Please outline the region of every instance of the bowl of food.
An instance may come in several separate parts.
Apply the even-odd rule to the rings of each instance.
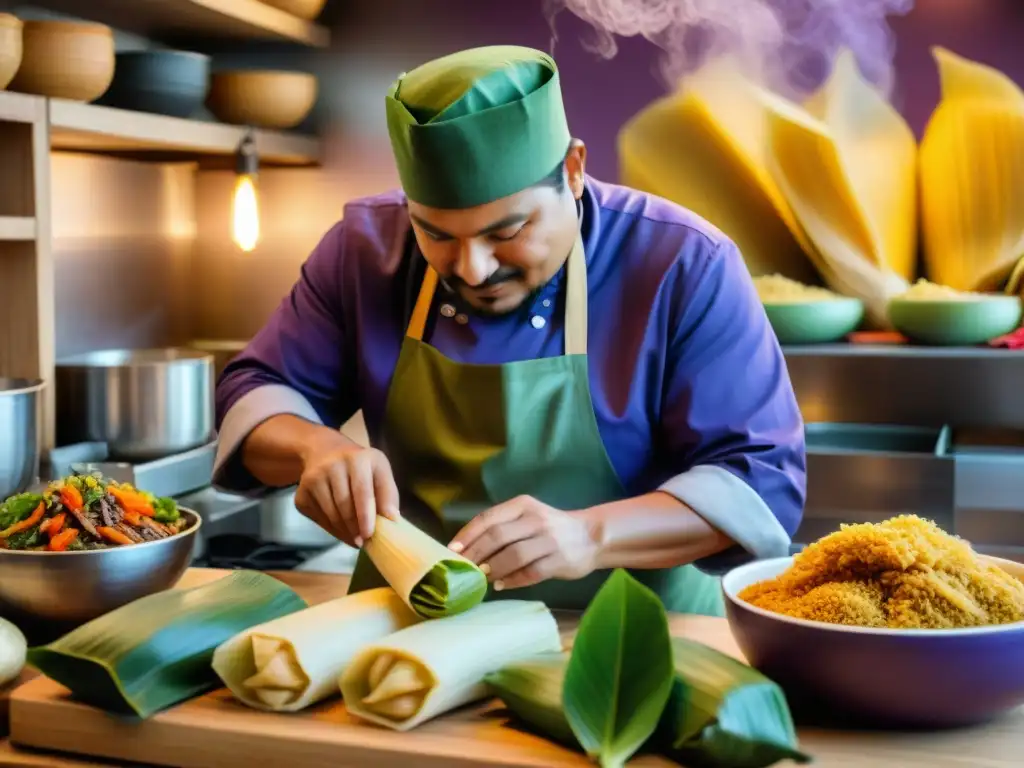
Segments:
[[[1016,329],[1020,323],[1022,312],[1021,298],[1014,295],[966,292],[931,283],[922,278],[907,291],[891,299],[888,308],[890,321],[894,327],[909,339],[923,344],[939,346],[967,346],[981,344]]]
[[[773,330],[781,344],[807,344],[836,342],[858,328],[864,316],[864,305],[860,299],[845,297],[821,287],[803,284],[780,275],[768,275],[755,278],[754,282]]]
[[[27,491],[10,497],[0,504],[0,615],[31,621],[83,623],[144,596],[167,589],[179,580],[192,560],[194,538],[202,522],[194,511],[178,507],[173,499],[155,497],[128,484],[114,482],[96,474],[67,476],[49,484],[40,492]]]
[[[977,554],[966,542],[915,516],[900,516],[882,523],[848,525],[808,546],[796,556],[759,561],[736,568],[723,578],[727,617],[734,636],[750,664],[778,683],[798,710],[832,714],[845,720],[889,727],[932,728],[956,727],[984,722],[1024,704],[1024,565]]]

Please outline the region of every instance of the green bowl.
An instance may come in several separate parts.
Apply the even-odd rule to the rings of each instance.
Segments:
[[[1022,305],[1019,297],[994,294],[976,299],[954,300],[924,300],[892,299],[889,304],[889,318],[895,328],[912,341],[934,346],[966,346],[982,344],[992,339],[1015,330],[1019,325],[1022,315]]]
[[[800,302],[764,303],[764,309],[780,343],[784,345],[797,344],[812,344],[836,342],[859,326],[864,314],[864,305],[858,298],[845,298]]]

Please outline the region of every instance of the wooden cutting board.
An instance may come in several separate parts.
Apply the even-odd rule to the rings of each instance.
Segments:
[[[11,698],[11,742],[0,750],[0,765],[81,768],[102,764],[138,763],[189,768],[222,768],[226,765],[282,765],[293,762],[306,768],[410,768],[483,768],[487,766],[550,768],[593,766],[583,756],[513,727],[498,703],[492,701],[451,713],[404,734],[356,721],[338,700],[295,715],[268,714],[245,708],[223,690],[195,699],[143,722],[127,722],[70,700],[64,687],[39,676],[19,688]],[[801,729],[801,744],[823,768],[852,768],[877,764],[905,768],[1019,768],[1024,750],[1024,709],[987,727],[937,734],[853,733]],[[724,619],[674,615],[669,621],[673,634],[689,637],[741,658]],[[346,577],[304,573],[274,574],[314,603],[345,593]],[[675,765],[659,757],[643,757],[630,763],[637,768]],[[191,572],[187,583],[194,584],[222,576],[222,571]],[[78,755],[79,759],[47,756],[21,748],[26,747]],[[566,633],[575,628],[573,618],[559,620]]]

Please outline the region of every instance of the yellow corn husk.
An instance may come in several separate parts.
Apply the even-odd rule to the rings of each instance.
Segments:
[[[765,113],[750,87],[730,60],[721,58],[687,81],[685,89],[651,104],[626,123],[617,137],[622,181],[628,185],[658,195],[686,207],[710,221],[736,242],[752,275],[779,274],[806,284],[820,284],[817,255],[768,170]]]
[[[932,50],[939,66],[943,97],[928,123],[920,149],[920,176],[925,267],[930,280],[960,290],[993,290],[1007,281],[1024,254],[1024,208],[1019,204],[1024,192],[1024,92],[1002,73],[958,56],[940,47]]]
[[[898,114],[873,87],[864,80],[851,53],[845,51],[838,57],[832,77],[808,107],[802,107],[759,88],[758,93],[768,113],[769,169],[827,268],[822,270],[828,284],[838,292],[862,299],[872,323],[886,328],[888,299],[906,289],[916,266],[916,149],[912,133]]]

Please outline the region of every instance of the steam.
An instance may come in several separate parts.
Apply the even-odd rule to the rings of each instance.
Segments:
[[[663,50],[657,72],[668,87],[674,89],[685,77],[710,58],[731,54],[750,75],[786,95],[802,94],[814,89],[828,73],[839,49],[848,47],[854,54],[864,75],[890,96],[894,85],[893,67],[894,39],[886,17],[910,12],[915,0],[543,0],[543,11],[552,32],[552,52],[557,41],[556,16],[566,9],[591,25],[594,34],[582,42],[585,48],[608,60],[618,53],[617,37],[643,36]]]

